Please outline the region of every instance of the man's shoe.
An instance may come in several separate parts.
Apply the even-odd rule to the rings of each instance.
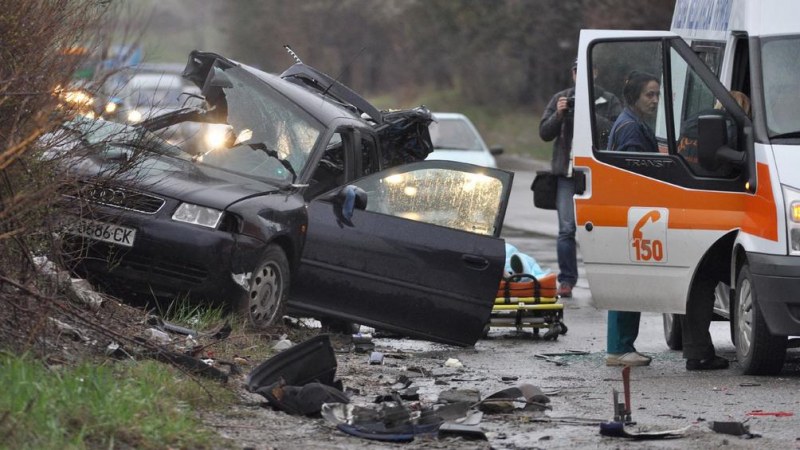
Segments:
[[[650,364],[652,358],[641,354],[637,352],[627,352],[629,353],[613,354],[607,354],[605,362],[607,366],[646,366]]]
[[[687,359],[686,364],[686,370],[692,371],[705,370],[718,370],[727,369],[729,366],[729,360],[719,356],[715,356],[707,359]]]
[[[571,298],[572,296],[572,291],[573,287],[571,284],[567,283],[561,283],[559,286],[557,293],[558,297],[565,298]]]

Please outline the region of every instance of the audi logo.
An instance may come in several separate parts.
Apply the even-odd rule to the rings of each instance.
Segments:
[[[126,193],[124,190],[107,187],[92,187],[86,191],[87,197],[93,201],[100,203],[120,206],[125,203]]]

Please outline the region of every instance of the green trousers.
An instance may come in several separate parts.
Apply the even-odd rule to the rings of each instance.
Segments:
[[[607,353],[616,354],[626,353],[635,351],[634,343],[638,335],[639,329],[639,325],[641,313],[637,312],[609,311],[607,323]]]

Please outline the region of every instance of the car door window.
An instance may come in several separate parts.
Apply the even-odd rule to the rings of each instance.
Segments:
[[[322,193],[326,192],[346,182],[345,161],[346,156],[345,143],[342,134],[337,132],[333,134],[326,147],[320,160],[315,169],[304,195],[305,199],[311,199]]]
[[[405,167],[389,172],[382,172],[358,181],[354,184],[366,191],[368,195],[367,210],[464,231],[486,235],[496,235],[499,227],[498,217],[502,217],[504,184],[500,179],[481,173],[451,169],[452,165],[441,163],[439,167],[431,167],[429,162],[427,167],[402,171]]]
[[[729,166],[722,166],[709,171],[700,166],[697,153],[698,121],[701,116],[716,115],[724,117],[728,131],[728,146],[744,152],[744,139],[739,134],[736,118],[727,110],[731,107],[738,108],[730,95],[723,90],[708,68],[700,64],[686,44],[676,38],[629,41],[601,41],[592,46],[590,52],[590,65],[599,75],[594,83],[611,91],[623,101],[625,109],[612,127],[609,145],[604,149],[596,139],[594,154],[598,160],[650,177],[685,187],[724,190],[743,190],[742,170]],[[644,95],[648,92],[641,80],[641,74],[647,75],[646,79],[654,82],[659,91],[658,106],[647,111]],[[643,144],[627,147],[619,144],[619,135]],[[593,135],[597,136],[599,130],[593,129]],[[636,90],[637,82],[643,86]],[[688,58],[695,62],[690,64]]]
[[[373,136],[363,136],[361,140],[361,153],[362,175],[367,175],[378,172],[380,169],[376,142]]]

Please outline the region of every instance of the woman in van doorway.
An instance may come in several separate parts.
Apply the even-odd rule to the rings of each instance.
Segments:
[[[623,95],[626,106],[612,127],[609,138],[609,150],[631,152],[658,152],[658,147],[654,132],[646,121],[656,115],[660,93],[660,83],[655,76],[647,73],[634,71],[629,74],[624,84]],[[651,358],[636,351],[634,343],[638,335],[641,314],[637,312],[609,311],[607,325],[607,347],[606,366],[645,366],[650,364]]]

